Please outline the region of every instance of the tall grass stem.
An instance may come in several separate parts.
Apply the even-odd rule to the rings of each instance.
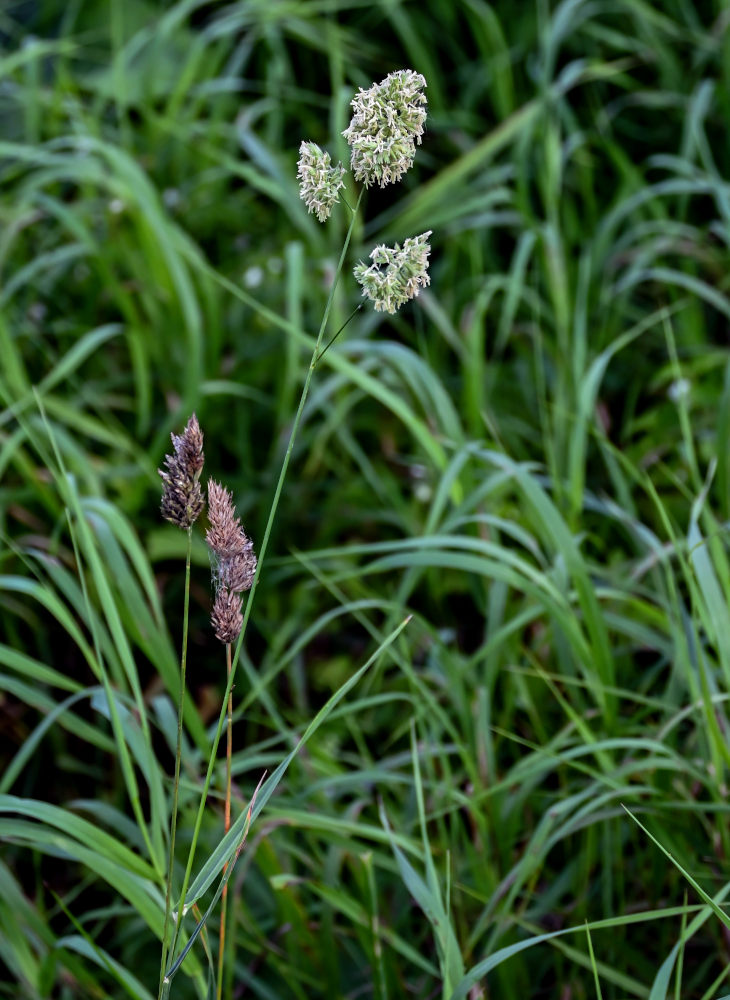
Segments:
[[[224,834],[228,833],[231,825],[231,801],[232,765],[232,691],[228,698],[227,730],[226,767],[226,790],[224,820]],[[226,932],[227,898],[227,883],[223,889],[221,900],[221,911],[219,941],[217,994],[217,1000],[221,1000],[222,994]],[[226,643],[226,657],[227,679],[230,679],[232,669],[231,644]],[[224,873],[227,867],[227,863],[224,867]]]
[[[319,354],[337,286],[351,238],[364,189],[361,189],[346,235],[320,326],[292,427],[271,505],[258,558],[257,567],[245,607],[242,628],[237,642],[231,670],[222,703],[192,837],[180,898],[172,943],[169,954],[174,954],[185,909],[185,901],[209,788],[227,710],[227,705],[232,689],[241,648],[250,616],[257,587],[288,468],[309,392],[311,381]]]
[[[192,528],[188,527],[187,534],[183,627],[180,674],[180,689],[178,707],[176,752],[175,759],[175,774],[174,778],[167,879],[160,976],[158,991],[158,1000],[161,1000],[168,954],[167,941],[170,918],[178,803],[182,748],[182,737],[184,702],[186,683],[186,670],[189,612],[190,573],[192,542]]]

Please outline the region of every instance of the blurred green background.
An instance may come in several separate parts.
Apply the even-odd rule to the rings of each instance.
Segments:
[[[374,247],[432,230],[431,287],[393,318],[362,307],[317,367],[257,595],[235,689],[234,777],[239,814],[264,770],[277,767],[318,710],[408,613],[414,619],[299,753],[256,823],[232,880],[230,997],[583,997],[718,998],[727,988],[728,926],[624,810],[627,806],[707,894],[728,893],[728,694],[730,690],[729,432],[730,8],[722,2],[407,0],[245,0],[6,2],[0,11],[0,754],[0,995],[30,997],[156,996],[160,888],[135,821],[101,685],[105,677],[116,692],[155,847],[162,847],[167,828],[186,539],[159,518],[159,465],[194,409],[205,433],[206,472],[230,486],[249,534],[260,543],[309,358],[350,217],[343,205],[321,226],[297,197],[298,143],[313,140],[347,163],[346,129],[352,94],[404,66],[426,76],[430,117],[414,167],[399,185],[367,192],[335,297],[327,335],[332,336],[360,301],[351,267]],[[211,631],[208,557],[200,530],[194,539],[184,778],[178,861],[182,867],[226,672]],[[172,996],[205,996],[206,953],[197,945],[195,966],[177,976]],[[220,770],[195,871],[222,837]]]

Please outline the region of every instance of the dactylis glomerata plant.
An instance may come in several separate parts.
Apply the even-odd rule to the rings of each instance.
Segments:
[[[163,483],[162,516],[187,532],[186,573],[177,739],[158,996],[158,1000],[167,1000],[173,978],[216,903],[221,900],[216,997],[221,998],[226,950],[226,889],[232,868],[244,842],[251,814],[252,800],[242,832],[224,867],[215,897],[185,944],[179,938],[188,905],[188,892],[196,848],[220,740],[227,714],[226,779],[223,844],[231,828],[232,694],[236,666],[257,583],[316,364],[323,353],[321,347],[336,284],[346,254],[362,194],[362,189],[352,216],[295,415],[261,545],[258,563],[253,546],[236,515],[231,493],[215,481],[208,482],[209,527],[206,537],[211,554],[215,597],[211,619],[215,634],[226,649],[227,685],[212,744],[179,896],[173,890],[186,672],[192,529],[205,504],[200,478],[203,467],[203,435],[194,413],[182,435],[172,435],[174,453],[165,457],[165,468],[160,471]],[[352,174],[367,188],[376,181],[381,187],[399,180],[412,164],[417,144],[421,142],[426,115],[425,78],[410,70],[399,70],[367,90],[361,90],[351,103],[355,113],[344,134],[351,148]],[[365,296],[372,300],[376,309],[393,313],[428,284],[429,231],[392,247],[378,246],[370,253],[371,265],[359,262],[353,270]],[[327,221],[344,187],[345,166],[332,166],[330,155],[312,142],[301,142],[298,170],[302,199],[321,222]],[[242,593],[249,592],[246,613],[242,612]]]
[[[351,149],[351,167],[355,178],[367,187],[377,182],[381,188],[399,180],[412,165],[417,144],[421,143],[426,115],[425,77],[406,68],[392,73],[385,79],[358,93],[351,103],[354,112],[348,127],[343,133]],[[370,254],[371,264],[357,263],[354,274],[365,296],[373,302],[376,310],[394,313],[429,283],[428,262],[430,252],[429,231],[390,247],[379,245]],[[328,218],[344,187],[345,166],[341,163],[332,167],[330,155],[313,142],[301,141],[298,169],[301,197],[321,223]]]

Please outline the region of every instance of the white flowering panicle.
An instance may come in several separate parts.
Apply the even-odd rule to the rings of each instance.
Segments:
[[[344,187],[344,179],[345,168],[341,162],[334,167],[330,166],[331,156],[313,142],[301,141],[297,175],[300,181],[300,198],[306,202],[310,214],[313,210],[319,221],[323,222],[329,217],[333,207],[338,201],[340,188]]]
[[[365,90],[361,90],[351,102],[354,112],[349,126],[343,133],[351,148],[351,165],[355,178],[367,187],[377,181],[381,187],[398,180],[412,166],[416,143],[420,144],[426,115],[427,98],[422,91],[426,86],[425,77],[411,70],[407,69],[393,72],[380,82]]]
[[[422,75],[409,69],[395,71],[366,90],[361,89],[351,103],[354,112],[349,126],[343,133],[351,149],[351,166],[356,180],[364,183],[366,188],[377,182],[381,187],[399,180],[412,165],[417,145],[421,143],[427,114],[426,81]],[[354,275],[361,286],[363,295],[372,301],[376,310],[393,313],[430,283],[428,273],[431,231],[391,247],[379,245],[370,253],[371,265],[359,262],[354,269]],[[302,141],[298,169],[301,197],[322,222],[328,218],[344,184],[345,169],[341,163],[331,167],[330,156],[314,143]]]
[[[396,312],[404,303],[418,295],[420,288],[429,286],[428,259],[431,249],[428,241],[431,230],[416,237],[406,239],[402,248],[396,243],[394,247],[378,246],[371,252],[370,257],[373,263],[369,266],[362,261],[356,265],[353,272],[362,289],[363,295],[372,300],[376,311]]]

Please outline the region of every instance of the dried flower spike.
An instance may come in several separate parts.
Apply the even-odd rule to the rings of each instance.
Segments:
[[[370,266],[361,261],[355,267],[353,272],[365,296],[372,300],[376,311],[396,312],[405,302],[418,295],[420,288],[425,287],[431,282],[428,273],[428,258],[431,250],[428,240],[431,230],[416,237],[406,239],[402,248],[396,243],[394,247],[378,246],[371,252],[370,257],[373,262]]]
[[[192,414],[182,435],[171,434],[174,452],[165,456],[164,462],[166,470],[158,469],[163,482],[163,492],[161,504],[161,513],[164,518],[184,529],[189,529],[201,513],[204,506],[204,500],[199,481],[204,462],[203,445],[203,436],[196,415]]]
[[[224,634],[230,634],[240,615],[241,601],[235,595],[250,589],[255,573],[257,561],[252,542],[247,536],[235,513],[231,493],[220,484],[211,480],[208,485],[209,520],[210,526],[205,537],[211,551],[213,584],[216,592],[212,621],[217,636],[223,643],[234,640],[220,638]],[[236,637],[241,626],[239,621]]]
[[[206,534],[206,540],[214,556],[215,566],[216,585],[237,592],[247,591],[252,584],[257,562],[252,542],[247,536],[239,520],[235,515],[231,493],[218,483],[212,480],[208,483],[209,514],[210,526]]]
[[[222,587],[217,591],[211,615],[211,622],[216,635],[220,642],[227,644],[234,642],[240,633],[243,622],[241,610],[242,602],[240,595]]]
[[[330,166],[331,159],[329,153],[325,152],[314,142],[301,141],[297,175],[300,180],[300,198],[305,201],[309,212],[314,212],[321,223],[330,216],[333,206],[338,202],[340,189],[344,187],[344,179],[345,168],[341,162],[334,167]]]
[[[408,69],[391,73],[385,79],[366,90],[361,90],[351,102],[354,112],[349,126],[343,133],[351,148],[351,165],[355,178],[368,186],[377,181],[381,187],[398,180],[412,166],[416,143],[420,144],[426,115],[427,97],[421,92],[426,86],[426,80],[422,75]]]

